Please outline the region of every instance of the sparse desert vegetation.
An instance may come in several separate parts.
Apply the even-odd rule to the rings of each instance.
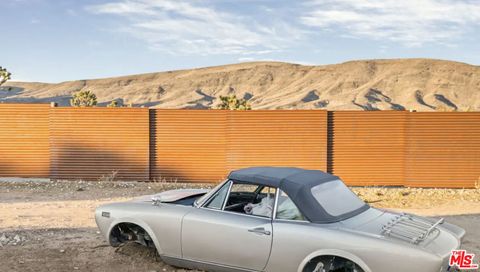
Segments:
[[[2,67],[1,65],[0,68],[0,86],[6,82],[6,81],[11,79],[11,74],[7,69]]]
[[[221,102],[217,107],[218,109],[235,110],[250,110],[252,109],[250,105],[246,99],[240,99],[235,96],[237,95],[231,94],[233,95],[224,96],[220,96],[220,100]]]
[[[86,90],[82,91],[79,91],[73,94],[72,98],[70,101],[70,105],[74,107],[92,107],[96,105],[97,105],[97,97],[92,91]]]

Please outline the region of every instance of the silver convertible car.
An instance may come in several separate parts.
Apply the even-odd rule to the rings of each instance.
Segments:
[[[95,216],[99,229],[113,247],[131,241],[156,248],[163,261],[173,266],[210,271],[328,272],[337,271],[366,272],[430,272],[453,271],[448,265],[448,259],[452,250],[459,249],[465,231],[440,219],[433,219],[391,212],[370,207],[360,199],[337,177],[320,171],[295,168],[265,167],[254,167],[231,172],[227,180],[210,191],[189,189],[169,191],[127,202],[104,205],[97,208]]]

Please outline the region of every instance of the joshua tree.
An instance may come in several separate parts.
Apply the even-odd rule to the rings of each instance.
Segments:
[[[0,67],[0,86],[8,80],[12,79],[11,78],[11,73],[7,71],[7,69],[2,67],[1,65]]]
[[[97,103],[97,98],[95,94],[93,92],[89,91],[80,91],[75,93],[74,93],[72,98],[70,101],[71,106],[76,107],[92,107],[96,105]]]
[[[251,107],[245,99],[238,99],[235,95],[231,95],[229,96],[220,96],[221,104],[218,105],[218,109],[239,110],[251,110]]]

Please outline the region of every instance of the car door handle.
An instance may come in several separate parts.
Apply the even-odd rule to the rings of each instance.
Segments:
[[[248,232],[256,233],[257,234],[270,235],[271,233],[270,231],[266,230],[262,227],[260,228],[249,229]]]

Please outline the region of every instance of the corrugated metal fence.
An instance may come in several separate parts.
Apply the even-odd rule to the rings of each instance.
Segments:
[[[0,104],[0,176],[48,177],[50,169],[49,136],[49,105],[29,104]]]
[[[225,175],[226,167],[226,137],[227,117],[225,111],[190,110],[191,111],[179,110],[151,110],[151,121],[152,129],[150,149],[152,150],[151,171],[151,179],[158,181],[178,181],[196,182],[217,181]]]
[[[100,179],[116,178],[124,180],[149,180],[149,130],[148,109],[140,108],[69,108],[51,108],[50,113],[50,146],[51,150],[50,157],[50,177],[56,179],[66,179],[70,178],[83,179]]]
[[[350,185],[400,185],[412,187],[475,187],[480,181],[480,112],[416,112],[394,111],[339,111],[329,113],[330,156],[328,160],[330,172],[340,176]]]
[[[206,182],[217,181],[226,176],[230,170],[246,167],[265,165],[288,166],[294,165],[299,167],[326,170],[327,115],[326,111],[224,111],[202,110],[151,110],[150,118],[152,126],[151,141],[152,158],[151,163],[151,178],[155,180],[199,182]]]
[[[396,111],[338,111],[329,113],[331,147],[331,154],[329,171],[339,176],[348,183],[354,185],[403,185],[404,181],[404,165],[406,112]]]
[[[476,182],[480,182],[480,113],[470,113],[464,112],[460,113],[444,112],[435,113],[426,112],[407,114],[405,165],[405,186],[446,187],[472,187]]]
[[[294,166],[311,169],[317,169],[326,171],[327,139],[327,111],[301,110],[294,111],[282,110],[263,110],[261,111],[227,111],[228,117],[227,148],[227,171],[246,167],[271,165],[280,166]]]
[[[0,104],[0,176],[49,177],[56,179],[100,179],[116,172],[116,179],[191,182],[218,182],[232,170],[244,167],[261,165],[294,166],[328,171],[342,177],[349,185],[394,185],[440,187],[473,187],[480,179],[480,113],[422,113],[398,111],[338,111],[332,112],[313,110],[273,111],[168,110],[136,108],[51,108],[47,105]]]

